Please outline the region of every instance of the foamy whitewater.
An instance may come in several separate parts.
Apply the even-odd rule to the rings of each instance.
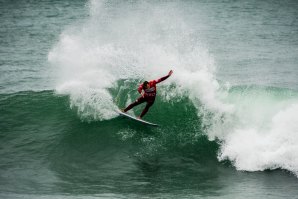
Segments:
[[[186,19],[184,11],[180,9],[180,3],[174,3],[160,4],[143,1],[132,4],[118,2],[116,6],[109,2],[92,0],[89,4],[90,16],[83,24],[75,28],[69,28],[62,33],[58,42],[48,55],[48,60],[55,69],[57,74],[56,93],[64,95],[70,95],[71,107],[76,107],[81,118],[90,120],[109,120],[117,116],[115,111],[117,107],[109,90],[111,88],[117,87],[117,81],[134,79],[140,83],[145,79],[149,80],[158,78],[166,74],[171,68],[175,74],[162,84],[160,91],[165,101],[184,95],[188,96],[198,111],[198,116],[203,118],[203,125],[208,126],[206,133],[210,140],[218,140],[220,147],[218,157],[219,161],[229,159],[238,170],[253,171],[281,168],[298,174],[298,115],[298,94],[289,90],[283,93],[267,89],[259,91],[250,87],[234,88],[229,86],[229,82],[218,82],[216,75],[218,64],[209,51],[202,36],[195,34],[193,22]],[[167,92],[169,86],[175,86],[175,91]]]
[[[175,82],[179,89],[190,91],[190,98],[193,100],[201,100],[209,109],[224,111],[228,108],[219,101],[216,96],[219,85],[214,76],[215,68],[214,60],[205,48],[197,41],[192,40],[191,28],[183,21],[183,17],[177,16],[175,23],[171,23],[172,18],[177,12],[176,4],[171,5],[173,10],[166,10],[154,5],[146,4],[147,8],[129,16],[130,10],[128,9],[120,16],[113,16],[113,23],[106,23],[105,19],[109,19],[113,13],[122,8],[101,8],[103,2],[95,1],[91,1],[91,17],[80,30],[69,30],[61,34],[60,42],[56,46],[49,54],[49,60],[54,67],[59,67],[58,74],[57,92],[61,94],[69,94],[73,105],[79,107],[79,111],[85,114],[88,112],[85,108],[91,111],[89,114],[96,115],[94,119],[110,119],[116,116],[115,109],[112,99],[106,89],[115,86],[116,81],[122,79],[141,79],[145,78],[152,79],[156,79],[167,74],[170,69],[175,70],[175,75],[164,84],[168,85]],[[144,7],[144,1],[137,6]],[[144,25],[140,21],[148,21]],[[156,15],[149,15],[152,11]],[[128,17],[123,20],[123,15]],[[156,20],[163,17],[162,21]]]
[[[298,112],[297,94],[294,94],[289,91],[280,96],[280,95],[277,91],[273,92],[272,91],[264,94],[257,92],[249,92],[244,95],[232,95],[236,110],[232,122],[233,128],[222,137],[223,143],[219,157],[220,160],[227,159],[233,161],[236,168],[240,170],[255,171],[269,169],[282,168],[291,171],[297,175],[298,161],[296,153],[298,152],[297,144],[298,138],[297,132],[298,130],[298,125],[297,110]]]

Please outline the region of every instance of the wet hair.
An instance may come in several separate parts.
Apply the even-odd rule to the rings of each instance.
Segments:
[[[148,85],[148,81],[144,81],[142,87],[143,85],[143,88],[147,86]]]

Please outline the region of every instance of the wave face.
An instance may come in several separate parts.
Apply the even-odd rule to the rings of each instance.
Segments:
[[[219,174],[215,171],[218,164],[216,157],[219,144],[208,140],[201,127],[201,120],[197,118],[196,109],[188,98],[173,99],[170,104],[157,98],[156,105],[148,114],[147,118],[162,124],[163,128],[152,128],[118,117],[109,120],[84,122],[80,120],[76,108],[70,109],[69,96],[61,96],[52,91],[44,91],[42,92],[24,92],[0,95],[0,104],[3,109],[0,116],[1,138],[1,182],[6,182],[5,186],[0,186],[1,193],[34,194],[77,194],[96,194],[112,193],[124,196],[128,193],[143,194],[144,189],[153,189],[160,194],[175,187],[169,179],[173,173],[177,173],[176,180],[177,185],[186,183],[184,177],[193,178],[192,182],[187,182],[189,188],[193,189],[199,185],[193,181],[199,179],[204,180],[215,178]],[[9,197],[13,198],[18,196],[5,195],[2,197]],[[205,175],[193,175],[194,171]],[[110,91],[113,97],[113,92],[121,87],[116,87],[114,91]],[[210,185],[210,189],[216,189],[216,186]],[[140,106],[136,111],[141,111]],[[160,187],[159,183],[165,186]]]
[[[16,145],[21,144],[21,148],[25,147],[24,153],[29,152],[29,159],[35,157],[36,153],[42,157],[53,151],[49,150],[51,143],[57,142],[59,138],[58,134],[62,135],[79,133],[78,138],[84,140],[84,132],[92,132],[96,129],[104,134],[95,135],[102,141],[112,143],[130,142],[138,139],[137,137],[146,135],[137,145],[134,155],[141,159],[150,157],[160,153],[165,155],[170,152],[181,153],[187,156],[194,155],[201,164],[218,159],[219,161],[228,160],[239,170],[252,171],[260,171],[281,168],[292,172],[297,175],[296,143],[297,121],[296,117],[298,93],[290,90],[273,88],[247,87],[234,87],[229,90],[223,101],[234,106],[234,112],[219,116],[210,111],[208,115],[204,104],[195,105],[189,97],[182,96],[166,100],[166,95],[160,95],[146,117],[149,121],[153,121],[161,125],[159,129],[145,128],[141,125],[120,117],[98,123],[94,117],[89,117],[89,123],[79,121],[76,115],[82,112],[74,106],[72,110],[68,109],[70,97],[57,95],[53,91],[33,92],[25,92],[1,95],[1,106],[4,107],[1,117],[1,129],[11,134],[1,134],[4,139],[22,139],[23,141],[16,141]],[[113,98],[117,99],[115,103],[120,106],[130,97],[134,100],[138,95],[132,92],[130,96],[126,95],[136,81],[130,82],[126,81],[119,81],[116,87],[108,91]],[[34,141],[38,131],[48,144],[39,144]],[[135,108],[132,114],[139,114],[142,110],[143,106]],[[138,144],[149,144],[141,151]],[[5,155],[21,152],[17,148]],[[164,93],[173,92],[163,86]],[[23,131],[28,133],[21,135],[18,134]],[[87,147],[85,153],[91,152]],[[65,150],[58,147],[57,151]],[[78,127],[68,128],[73,125]],[[118,148],[116,143],[114,147]]]
[[[6,182],[5,186],[0,187],[1,193],[14,193],[24,195],[32,193],[37,194],[70,194],[98,194],[113,193],[119,196],[137,197],[146,189],[154,190],[160,194],[173,189],[183,191],[185,187],[192,190],[191,194],[207,195],[212,192],[227,188],[226,180],[232,181],[241,178],[250,179],[246,186],[257,183],[243,172],[236,175],[226,165],[232,164],[237,170],[254,171],[259,171],[278,168],[285,169],[297,175],[296,145],[297,141],[297,92],[285,89],[254,87],[234,87],[229,89],[223,101],[234,106],[234,112],[222,114],[220,118],[211,111],[207,112],[204,104],[195,104],[189,97],[183,96],[168,99],[162,93],[172,92],[166,87],[160,87],[161,92],[145,119],[161,124],[161,128],[151,128],[125,118],[117,117],[107,120],[98,120],[92,117],[80,119],[81,110],[77,107],[69,108],[71,100],[70,96],[58,95],[53,91],[31,92],[24,92],[0,95],[0,104],[3,108],[0,115],[1,139],[1,182]],[[127,101],[127,93],[137,81],[118,81],[116,86],[106,91],[116,100],[115,104],[121,106]],[[143,107],[138,107],[131,112],[139,115]],[[132,91],[130,98],[134,99],[138,95]],[[18,196],[4,194],[3,197],[9,197],[14,198]],[[278,174],[278,179],[284,179],[282,175]],[[210,179],[212,183],[206,184]],[[76,190],[71,191],[70,186]],[[175,178],[175,183],[170,179]]]

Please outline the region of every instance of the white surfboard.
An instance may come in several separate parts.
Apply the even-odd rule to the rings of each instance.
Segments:
[[[123,112],[119,110],[116,111],[121,115],[129,118],[142,123],[145,124],[153,126],[159,126],[159,125],[149,122],[146,121],[141,119],[135,118],[135,117]]]

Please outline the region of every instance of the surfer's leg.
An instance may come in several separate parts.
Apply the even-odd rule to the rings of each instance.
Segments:
[[[153,105],[154,101],[148,101],[145,108],[144,109],[139,117],[140,119],[148,112],[149,108]]]
[[[138,105],[144,102],[145,102],[145,98],[141,97],[139,97],[136,101],[130,104],[129,106],[124,109],[124,112],[126,112],[133,108],[133,107]]]

